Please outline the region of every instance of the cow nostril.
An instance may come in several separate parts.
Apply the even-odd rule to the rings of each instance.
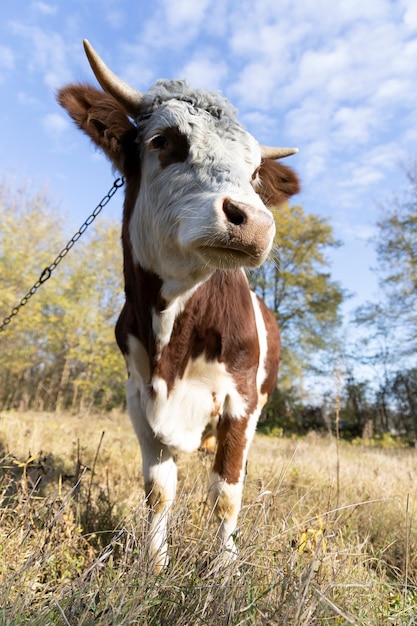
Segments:
[[[237,204],[226,198],[223,202],[223,211],[226,216],[227,220],[232,224],[237,226],[241,226],[247,222],[247,216],[244,210]]]

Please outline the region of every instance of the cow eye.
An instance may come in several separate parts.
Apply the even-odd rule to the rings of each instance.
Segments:
[[[151,149],[155,150],[159,150],[164,149],[167,145],[167,140],[165,136],[163,135],[157,135],[150,140],[150,145]]]

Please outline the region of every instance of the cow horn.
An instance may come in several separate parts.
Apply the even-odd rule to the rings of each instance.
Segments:
[[[260,145],[261,153],[262,158],[267,159],[272,159],[274,160],[286,157],[297,153],[299,149],[295,148],[284,148],[272,147]]]
[[[105,92],[113,96],[126,110],[130,114],[134,116],[137,115],[140,109],[143,96],[141,92],[136,90],[114,74],[103,61],[91,45],[88,40],[84,39],[83,41],[85,52],[91,67],[99,83]]]

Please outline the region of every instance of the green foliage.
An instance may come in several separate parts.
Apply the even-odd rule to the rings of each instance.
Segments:
[[[309,405],[305,403],[301,400],[299,390],[294,387],[287,388],[279,386],[273,392],[262,414],[258,427],[258,431],[264,434],[281,437],[282,436],[304,435],[311,430],[318,432],[325,432],[329,429],[324,420],[321,407]]]
[[[368,447],[372,447],[386,449],[406,449],[410,448],[410,442],[406,438],[394,436],[388,432],[383,433],[375,435],[370,438],[357,437],[351,440],[352,445],[358,445]]]

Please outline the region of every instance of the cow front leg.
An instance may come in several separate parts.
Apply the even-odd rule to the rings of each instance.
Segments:
[[[253,430],[249,425],[250,420],[246,418],[236,418],[224,416],[219,420],[218,431],[218,444],[209,484],[209,494],[212,505],[219,521],[219,537],[223,556],[230,561],[237,559],[238,551],[233,536],[237,526],[237,521],[241,506],[243,486],[245,474],[246,462],[249,446],[253,437]]]
[[[145,491],[148,509],[148,552],[154,571],[158,572],[167,566],[169,561],[167,536],[168,518],[169,510],[175,497],[177,482],[177,468],[171,453],[160,443],[151,450],[142,448],[143,462],[143,472],[145,483]]]
[[[142,465],[148,511],[148,554],[153,571],[158,572],[168,565],[168,554],[167,531],[169,510],[175,498],[177,483],[177,468],[172,454],[169,448],[158,440],[149,425],[141,409],[139,393],[133,388],[128,396],[128,410],[137,436],[140,444],[142,455]]]

